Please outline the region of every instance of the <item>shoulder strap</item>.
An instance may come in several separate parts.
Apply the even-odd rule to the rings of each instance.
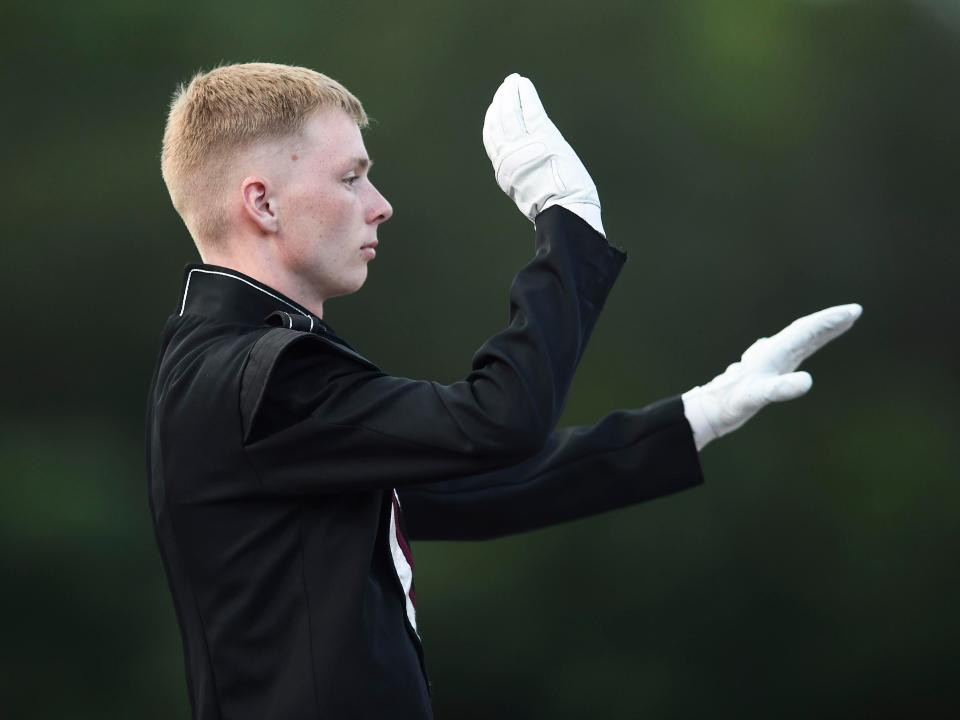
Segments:
[[[264,333],[255,343],[249,353],[241,375],[240,394],[240,408],[244,443],[248,439],[251,423],[262,400],[267,381],[284,349],[303,334],[279,328],[274,328]]]
[[[370,369],[382,372],[378,366],[358,353],[322,335],[280,327],[274,327],[265,332],[254,344],[249,353],[241,376],[240,399],[241,420],[243,425],[244,443],[248,439],[252,419],[256,416],[266,388],[267,382],[284,350],[294,342],[310,337],[330,348],[359,362]]]
[[[298,316],[285,311],[275,311],[265,318],[265,323],[276,328],[284,328],[314,335],[339,351],[347,354],[365,364],[373,369],[380,370],[374,363],[363,356],[354,349],[344,340],[338,336],[318,318],[311,316]]]

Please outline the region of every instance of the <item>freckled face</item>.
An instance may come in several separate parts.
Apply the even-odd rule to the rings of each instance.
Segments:
[[[279,244],[285,263],[312,291],[325,299],[356,292],[367,278],[367,264],[375,254],[363,246],[377,241],[377,227],[392,216],[392,207],[369,180],[368,173],[371,164],[357,123],[343,110],[326,109],[317,112],[305,123],[302,140],[289,152],[289,175],[279,199]]]

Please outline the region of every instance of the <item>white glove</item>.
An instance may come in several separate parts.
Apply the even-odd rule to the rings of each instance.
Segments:
[[[497,183],[506,194],[514,200],[521,212],[534,222],[536,215],[552,205],[561,205],[580,216],[596,230],[605,236],[601,221],[600,204],[595,185],[579,158],[548,117],[530,80],[515,73],[506,77],[496,92],[486,113],[482,135],[485,148],[494,168]]]
[[[703,386],[697,386],[682,395],[685,414],[691,426],[698,451],[712,440],[737,429],[768,403],[798,398],[812,387],[812,378],[808,372],[793,372],[805,359],[850,328],[863,311],[859,304],[849,304],[829,308],[798,319],[772,337],[759,339],[744,352],[740,361],[729,366],[726,371]]]

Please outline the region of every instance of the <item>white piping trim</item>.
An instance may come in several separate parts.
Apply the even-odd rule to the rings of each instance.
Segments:
[[[294,305],[240,277],[225,272],[206,270],[196,268],[190,270],[188,274],[179,315],[182,316],[184,312],[191,278],[194,272],[224,276],[238,280],[290,307],[305,316],[310,317],[309,313],[305,313]]]
[[[310,326],[309,330],[312,334],[313,330],[313,325],[312,315],[308,315],[308,318],[310,322]]]

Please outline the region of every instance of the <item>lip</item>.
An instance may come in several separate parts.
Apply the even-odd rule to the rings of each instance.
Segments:
[[[378,240],[373,240],[372,242],[365,244],[360,249],[371,248],[375,249],[378,245]]]
[[[378,244],[376,240],[361,247],[361,251],[368,259],[372,259],[376,257],[376,248]]]

